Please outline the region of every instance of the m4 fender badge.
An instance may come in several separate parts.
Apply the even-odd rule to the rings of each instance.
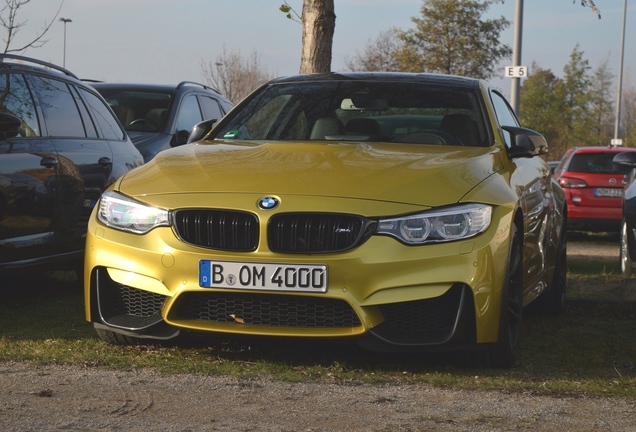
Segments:
[[[265,197],[259,200],[258,205],[259,208],[265,210],[270,210],[274,209],[280,204],[280,200],[277,198],[269,196],[270,197]]]

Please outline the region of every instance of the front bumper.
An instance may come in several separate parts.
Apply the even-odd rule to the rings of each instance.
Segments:
[[[217,333],[301,337],[360,337],[398,348],[428,347],[493,342],[497,341],[501,306],[501,291],[505,278],[511,219],[502,207],[494,211],[492,225],[485,233],[465,241],[423,246],[406,246],[389,237],[374,236],[357,248],[343,253],[308,255],[279,254],[263,249],[245,253],[221,252],[188,245],[178,240],[170,228],[158,228],[143,236],[112,230],[91,219],[87,236],[85,268],[86,319],[116,332],[162,339],[179,329]],[[249,290],[203,288],[199,286],[199,262],[202,258],[248,262],[282,262],[300,264],[323,264],[329,267],[328,290],[324,293],[280,292]]]

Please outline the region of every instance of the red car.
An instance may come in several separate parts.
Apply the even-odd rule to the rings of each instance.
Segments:
[[[555,170],[554,175],[566,193],[567,199],[568,220],[567,225],[569,230],[585,230],[601,232],[619,231],[622,217],[622,200],[626,175],[632,169],[615,165],[612,160],[617,153],[626,152],[636,152],[636,148],[612,147],[598,147],[576,147],[568,150]]]

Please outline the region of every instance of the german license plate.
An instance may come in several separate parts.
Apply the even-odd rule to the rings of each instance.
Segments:
[[[595,188],[594,195],[597,197],[622,197],[623,195],[623,189],[617,188]]]
[[[327,265],[303,265],[276,263],[253,263],[226,261],[200,260],[199,269],[199,283],[201,287],[212,288],[251,289],[282,291],[327,292]]]

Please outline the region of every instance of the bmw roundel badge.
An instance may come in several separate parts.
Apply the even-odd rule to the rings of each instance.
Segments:
[[[261,209],[266,210],[271,210],[277,207],[278,206],[280,201],[277,198],[269,196],[271,197],[266,197],[261,199],[258,203],[258,207]]]

